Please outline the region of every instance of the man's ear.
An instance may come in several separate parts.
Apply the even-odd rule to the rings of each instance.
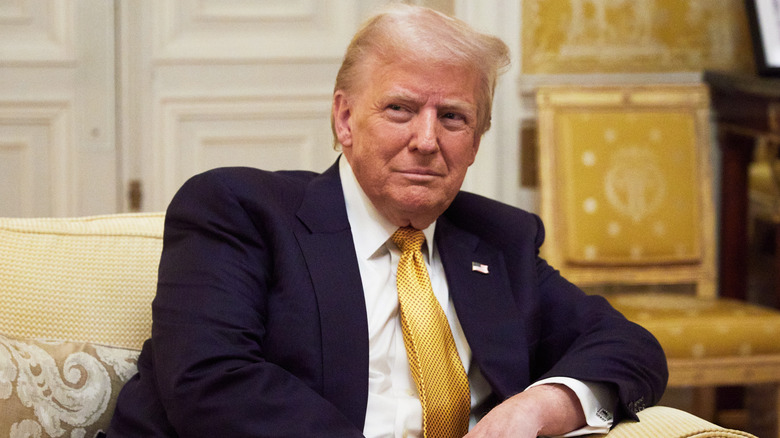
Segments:
[[[349,147],[352,145],[351,118],[351,110],[348,99],[343,91],[339,90],[334,93],[332,109],[332,113],[334,124],[334,132],[340,144],[344,147]]]

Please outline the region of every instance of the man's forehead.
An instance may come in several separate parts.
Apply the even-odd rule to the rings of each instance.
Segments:
[[[414,45],[399,47],[391,47],[387,49],[387,52],[379,53],[374,52],[367,54],[361,63],[365,72],[371,72],[375,73],[395,68],[406,68],[416,66],[430,66],[445,69],[461,70],[467,72],[479,75],[482,71],[480,66],[474,64],[467,60],[458,60],[441,53],[432,52],[423,47],[416,48]]]
[[[460,94],[468,95],[476,89],[480,71],[470,65],[432,61],[427,62],[413,59],[399,59],[394,61],[384,62],[371,62],[367,64],[362,72],[364,86],[368,86],[382,84],[386,88],[385,93],[392,93],[400,96],[407,95],[411,97],[417,94],[440,92],[445,89],[442,76],[453,76],[458,78],[459,85],[455,90]],[[471,77],[477,79],[469,84]],[[418,76],[424,76],[424,80],[419,80]]]

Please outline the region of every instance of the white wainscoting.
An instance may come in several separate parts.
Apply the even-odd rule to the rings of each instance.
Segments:
[[[113,46],[114,24],[113,2],[102,0],[0,0],[0,182],[0,216],[61,216],[116,212],[117,181],[114,127],[116,123],[114,111],[114,55]]]
[[[0,195],[3,199],[2,214],[8,216],[46,216],[67,214],[74,190],[73,172],[70,166],[73,162],[74,146],[70,138],[70,128],[72,124],[72,105],[66,101],[0,101]]]
[[[160,101],[159,144],[154,148],[160,181],[158,198],[169,199],[188,177],[214,167],[229,166],[249,166],[268,170],[299,169],[322,170],[336,159],[337,154],[330,146],[332,139],[329,122],[330,94],[315,95],[197,98],[167,98]]]
[[[334,161],[329,116],[333,82],[345,48],[360,23],[387,0],[125,0],[0,0],[0,159],[0,215],[76,215],[109,213],[131,209],[126,192],[132,182],[139,182],[143,192],[140,210],[164,210],[180,184],[192,175],[215,166],[248,165],[267,169],[296,168],[322,171]],[[516,80],[519,74],[519,2],[515,0],[419,0],[412,3],[442,5],[476,27],[502,37],[511,47],[514,63],[500,83],[494,106],[493,128],[483,140],[480,153],[467,178],[464,188],[517,205],[525,202],[518,184],[518,132],[520,108]]]

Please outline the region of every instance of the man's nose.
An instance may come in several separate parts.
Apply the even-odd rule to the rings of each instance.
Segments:
[[[438,115],[436,111],[421,111],[417,117],[415,141],[410,145],[414,147],[422,153],[429,154],[437,152],[439,149],[437,134],[438,130]]]

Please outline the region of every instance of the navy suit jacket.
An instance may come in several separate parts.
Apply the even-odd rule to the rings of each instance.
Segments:
[[[341,437],[362,436],[368,393],[368,325],[360,275],[336,164],[323,174],[300,171],[269,172],[246,168],[217,169],[190,179],[173,199],[167,213],[157,295],[153,303],[153,331],[139,358],[139,373],[126,384],[119,397],[109,436],[323,436]],[[584,295],[537,255],[545,233],[538,216],[462,191],[438,221],[435,237],[456,311],[476,363],[492,388],[491,407],[544,377],[561,376],[606,383],[618,393],[617,421],[657,401],[665,388],[667,372],[664,354],[654,337],[613,310],[602,297]],[[472,261],[489,265],[489,274],[472,271]]]

